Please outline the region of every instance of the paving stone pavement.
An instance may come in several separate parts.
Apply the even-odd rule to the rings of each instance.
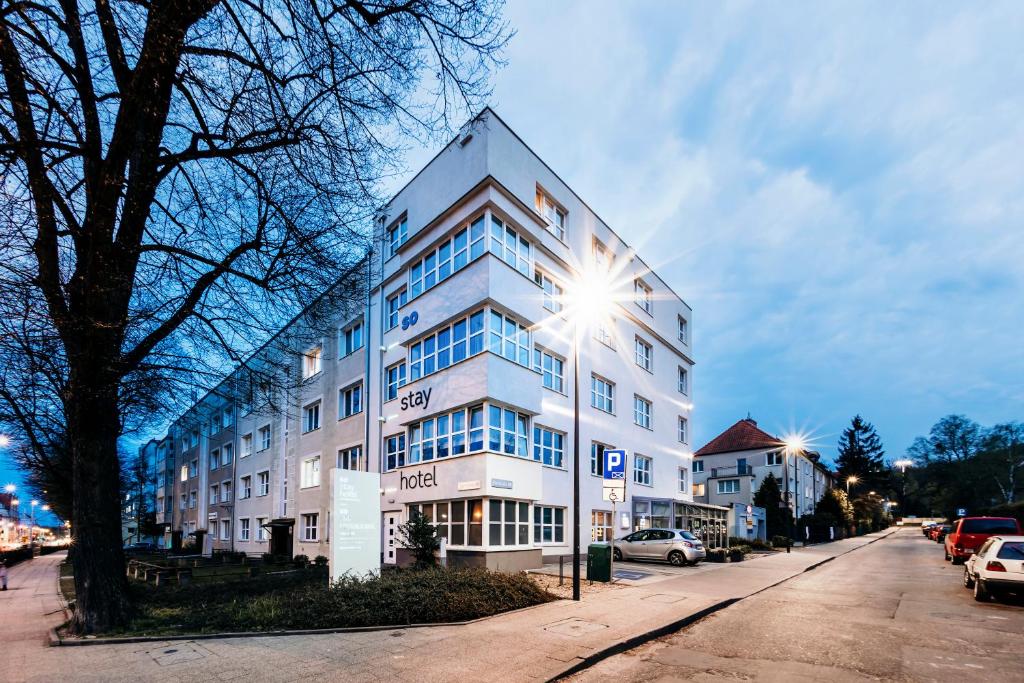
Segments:
[[[692,572],[666,573],[661,580],[634,585],[616,585],[575,602],[564,600],[462,626],[446,626],[357,633],[169,641],[75,647],[45,647],[46,630],[62,621],[55,589],[59,556],[39,557],[12,574],[12,586],[23,586],[16,595],[9,613],[5,609],[1,634],[14,655],[2,658],[13,665],[0,671],[0,680],[19,681],[187,682],[246,680],[275,682],[366,681],[436,681],[467,680],[538,681],[555,677],[592,654],[617,643],[693,614],[722,600],[746,596],[800,573],[810,566],[862,546],[878,536],[870,536],[773,555],[755,561],[698,568]]]

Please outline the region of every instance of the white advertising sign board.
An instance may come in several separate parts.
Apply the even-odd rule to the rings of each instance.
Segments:
[[[330,566],[332,581],[346,574],[364,575],[369,572],[379,573],[380,567],[381,516],[380,511],[380,475],[376,473],[335,469],[333,473],[332,529]]]

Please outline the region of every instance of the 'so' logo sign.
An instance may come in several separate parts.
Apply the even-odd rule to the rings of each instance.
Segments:
[[[415,310],[408,315],[403,317],[401,323],[401,328],[403,331],[416,324],[418,320],[418,314]]]

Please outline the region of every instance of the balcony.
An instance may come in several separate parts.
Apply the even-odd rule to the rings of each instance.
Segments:
[[[753,476],[753,467],[750,465],[741,466],[736,466],[732,466],[712,468],[710,479],[724,478],[742,476]]]

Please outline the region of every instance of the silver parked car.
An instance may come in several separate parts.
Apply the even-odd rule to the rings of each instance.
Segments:
[[[701,541],[689,531],[672,529],[655,528],[638,531],[615,541],[614,558],[618,560],[627,559],[667,561],[676,566],[682,566],[688,564],[696,564],[706,557],[706,551]]]

